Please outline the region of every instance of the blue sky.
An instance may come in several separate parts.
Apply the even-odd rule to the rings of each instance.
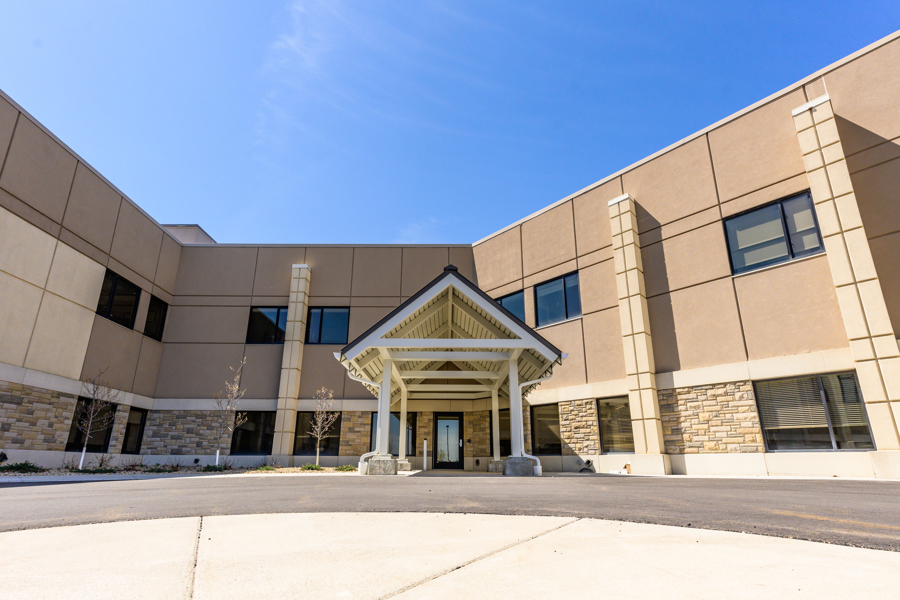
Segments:
[[[900,2],[688,2],[366,1],[56,2],[5,0],[0,6],[0,87],[160,222],[199,223],[219,242],[299,243],[471,243],[710,124],[899,29]]]

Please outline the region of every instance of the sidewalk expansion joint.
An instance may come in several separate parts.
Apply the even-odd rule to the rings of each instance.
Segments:
[[[199,551],[199,547],[202,533],[203,517],[200,515],[198,526],[197,535],[195,543],[190,585],[188,591],[187,598],[192,599],[194,595]]]
[[[559,530],[583,519],[579,517],[557,526],[524,539],[513,542],[507,545],[474,558],[410,584],[400,589],[380,597],[378,600],[386,600],[397,596],[443,576],[505,551]]]

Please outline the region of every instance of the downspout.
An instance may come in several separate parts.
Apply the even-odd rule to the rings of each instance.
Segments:
[[[540,459],[535,456],[528,454],[524,451],[525,446],[524,441],[524,428],[522,434],[523,438],[521,441],[522,453],[523,457],[531,459],[536,463],[533,469],[534,476],[542,476],[542,467],[540,461]],[[542,382],[553,377],[553,373],[551,370],[550,374],[538,379],[519,384],[519,397],[522,398],[522,394],[524,387]],[[562,357],[565,358],[567,354]]]
[[[362,454],[358,464],[358,474],[363,475],[367,474],[367,460],[373,455],[377,454],[377,450]],[[348,377],[353,380],[361,383],[365,385],[372,385],[378,388],[380,397],[382,385],[373,381],[354,376],[348,369],[347,374]],[[339,353],[335,353],[335,357],[339,359]],[[376,431],[376,435],[380,435],[380,431]],[[378,445],[376,437],[376,449]]]

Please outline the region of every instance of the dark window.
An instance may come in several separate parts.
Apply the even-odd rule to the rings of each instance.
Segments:
[[[633,431],[628,396],[617,398],[610,398],[598,400],[598,415],[600,427],[601,452],[605,454],[610,453],[634,453]]]
[[[133,329],[141,288],[107,269],[103,283],[97,309],[97,314],[125,327]]]
[[[805,193],[744,213],[726,220],[725,225],[732,269],[735,274],[785,262],[824,251],[810,194]]]
[[[88,398],[79,398],[77,402],[70,431],[65,450],[67,452],[80,452],[84,446],[85,436],[84,432],[78,429],[77,424],[83,412],[94,402]],[[104,453],[108,452],[109,444],[113,427],[112,419],[109,419],[109,424],[107,428],[99,431],[94,431],[88,440],[87,451],[97,453]],[[110,412],[114,413],[116,409],[117,405],[111,405],[111,407],[103,408],[98,416],[100,420],[105,420]]]
[[[520,291],[503,297],[497,300],[498,303],[524,323],[525,319],[524,291]]]
[[[300,455],[315,456],[317,439],[311,433],[312,423],[314,412],[298,412],[295,432],[294,455]],[[340,447],[341,415],[339,414],[326,436],[322,438],[319,448],[319,456],[338,456]]]
[[[122,450],[122,454],[139,454],[147,416],[147,410],[135,408],[131,408],[128,414]]]
[[[535,297],[536,319],[537,326],[542,326],[581,316],[581,307],[578,276],[577,272],[535,286]]]
[[[768,451],[789,450],[833,450],[856,449],[873,450],[874,445],[868,424],[865,406],[860,394],[855,373],[842,373],[758,382],[754,384],[761,423]]]
[[[500,441],[499,445],[500,457],[509,456],[512,454],[511,441],[511,432],[510,409],[499,409],[499,419]],[[493,445],[494,441],[493,432],[493,425],[491,421],[490,434],[490,450],[489,454],[493,457]],[[492,419],[491,415],[489,418]]]
[[[230,455],[268,455],[272,453],[276,415],[276,411],[245,411],[247,421],[233,431]]]
[[[167,303],[155,296],[151,295],[144,331],[144,335],[158,341],[162,340],[163,333],[168,306]]]
[[[252,307],[250,314],[246,343],[251,344],[280,344],[284,342],[288,311],[287,307]]]
[[[314,307],[309,310],[306,344],[346,344],[348,340],[349,308],[330,308]]]
[[[531,406],[532,439],[533,453],[537,455],[561,455],[563,450],[560,435],[560,427],[559,408],[558,404]]]
[[[415,412],[407,412],[406,442],[406,457],[416,456],[416,432],[417,416]],[[400,412],[391,412],[389,450],[390,454],[394,456],[399,456],[400,424]],[[370,450],[374,452],[377,438],[378,412],[373,412],[370,442]]]

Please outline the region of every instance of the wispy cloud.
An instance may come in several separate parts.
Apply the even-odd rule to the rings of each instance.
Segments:
[[[418,221],[408,223],[398,227],[397,234],[392,243],[405,244],[413,244],[436,243],[441,223],[435,217],[428,217]]]

